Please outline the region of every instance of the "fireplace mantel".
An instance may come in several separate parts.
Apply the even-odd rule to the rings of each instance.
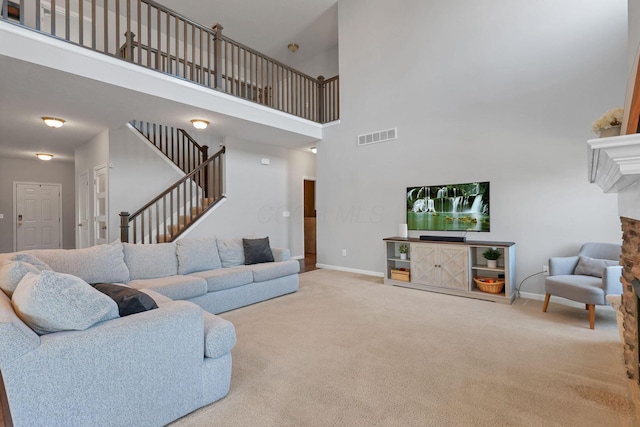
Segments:
[[[587,141],[589,148],[588,165],[590,183],[596,183],[606,193],[619,193],[640,180],[640,134],[630,134],[621,136],[594,139]]]

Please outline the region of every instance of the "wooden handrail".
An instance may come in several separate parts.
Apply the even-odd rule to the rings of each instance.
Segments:
[[[154,124],[147,122],[133,120],[129,123],[145,138],[159,150],[169,159],[186,173],[190,172],[208,159],[208,147],[199,145],[184,129]]]
[[[121,212],[121,241],[130,242],[130,225],[133,224],[133,243],[152,243],[154,232],[159,242],[162,235],[162,241],[173,241],[194,221],[225,197],[224,189],[223,160],[226,148],[222,147],[219,151],[192,171],[180,179],[131,215],[127,212]],[[209,192],[204,191],[199,184],[206,179]],[[169,201],[167,208],[167,197]]]
[[[322,123],[338,119],[339,104],[337,78],[327,79],[323,82],[227,37],[222,32],[223,28],[219,23],[210,28],[195,22],[152,0],[59,0],[50,4],[56,9],[47,15],[41,16],[41,0],[35,0],[35,7],[24,8],[25,0],[19,0],[20,8],[19,20],[12,14],[8,13],[8,0],[2,0],[3,8],[0,14],[0,19],[22,26],[32,23],[34,29],[60,39],[152,69],[304,118]],[[24,16],[33,12],[35,16]]]

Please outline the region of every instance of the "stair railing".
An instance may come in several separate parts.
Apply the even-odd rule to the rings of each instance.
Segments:
[[[223,27],[217,24],[211,28],[201,25],[151,0],[2,0],[0,19],[42,32],[60,39],[152,69],[313,121],[325,123],[339,118],[338,76],[327,80],[315,78],[296,70],[227,37],[222,34]]]
[[[127,212],[121,212],[120,237],[122,242],[141,243],[153,243],[174,241],[181,234],[201,216],[225,197],[224,180],[224,163],[225,147],[222,147],[217,153],[164,191],[137,211],[131,215]],[[209,188],[208,194],[202,188]]]
[[[147,122],[134,120],[129,123],[169,159],[187,174],[193,171],[208,159],[208,147],[199,145],[184,129],[170,127]]]

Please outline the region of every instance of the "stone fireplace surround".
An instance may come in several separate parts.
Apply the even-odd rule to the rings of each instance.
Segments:
[[[620,310],[622,317],[622,333],[624,358],[627,375],[631,381],[632,392],[636,397],[640,396],[640,369],[639,334],[640,257],[640,183],[640,133],[606,138],[594,139],[587,142],[589,150],[588,163],[590,182],[595,183],[601,187],[605,193],[618,193],[618,211],[620,216],[622,232],[622,245],[621,264],[623,268],[621,281],[623,286],[622,304]]]

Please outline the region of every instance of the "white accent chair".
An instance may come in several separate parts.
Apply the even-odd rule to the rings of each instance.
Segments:
[[[545,278],[545,298],[543,308],[543,312],[547,311],[548,306],[551,295],[561,297],[583,303],[589,312],[590,329],[594,329],[595,319],[595,305],[609,305],[606,299],[606,294],[613,294],[618,295],[622,294],[622,286],[620,279],[622,272],[622,268],[619,264],[621,252],[621,245],[617,244],[591,242],[583,245],[576,256],[562,257],[550,257],[549,262],[549,276]]]

